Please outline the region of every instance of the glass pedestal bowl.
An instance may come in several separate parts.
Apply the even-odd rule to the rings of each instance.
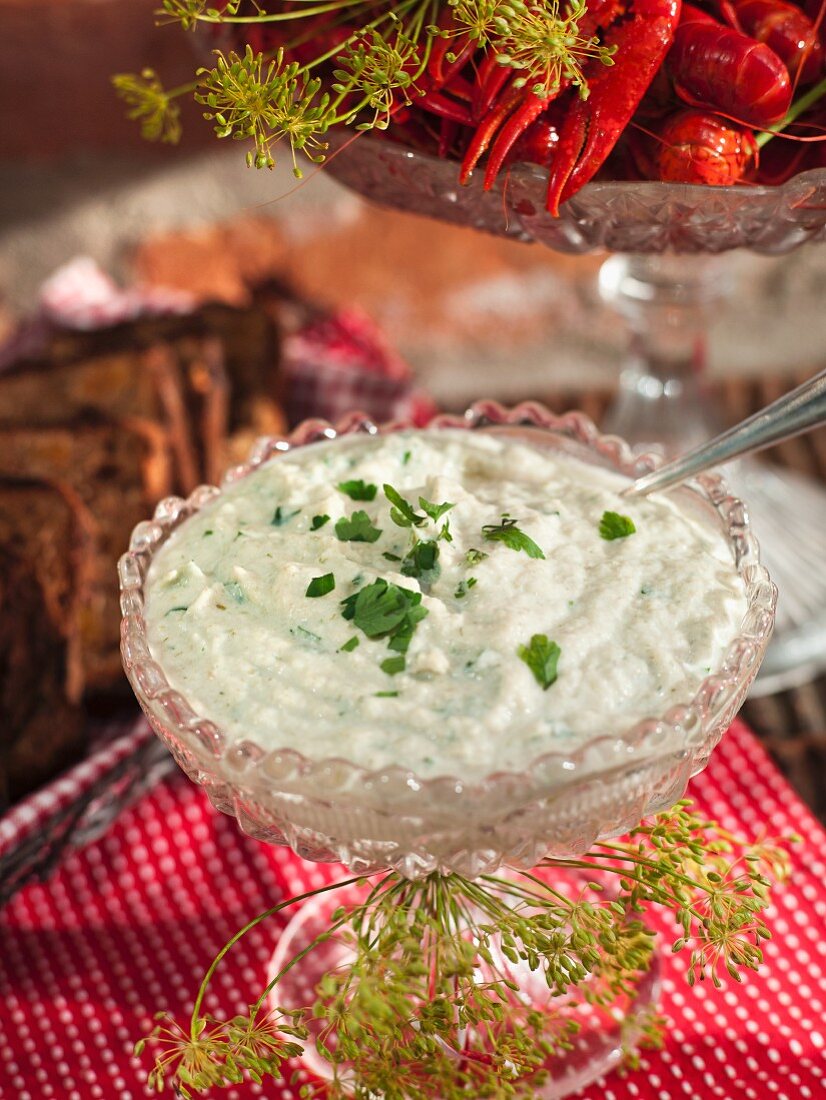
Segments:
[[[358,194],[381,205],[568,253],[612,252],[600,271],[599,293],[627,322],[631,335],[629,353],[619,364],[619,394],[602,427],[631,442],[679,454],[723,429],[703,392],[708,318],[722,299],[737,292],[722,254],[740,248],[772,256],[787,253],[806,243],[826,240],[826,169],[807,170],[780,186],[713,187],[645,181],[592,181],[561,207],[558,219],[545,210],[546,170],[520,163],[503,172],[494,189],[485,193],[479,171],[466,187],[458,184],[458,165],[382,138],[331,133],[331,152],[325,170]],[[734,489],[747,498],[758,520],[764,556],[782,591],[775,635],[756,687],[762,694],[806,681],[826,666],[826,572],[812,566],[826,557],[826,490],[808,478],[743,461],[731,475]]]
[[[531,868],[546,854],[567,857],[583,854],[596,838],[617,835],[680,798],[691,776],[705,766],[710,753],[734,717],[759,667],[774,622],[775,590],[761,564],[743,504],[729,494],[720,478],[705,476],[675,491],[674,499],[724,535],[747,589],[748,612],[722,666],[703,681],[694,697],[623,730],[606,723],[604,732],[573,751],[545,753],[526,770],[513,771],[503,750],[500,770],[477,783],[450,776],[423,779],[398,766],[370,772],[342,758],[313,760],[292,749],[266,752],[251,740],[231,740],[208,715],[200,715],[170,685],[148,648],[144,615],[144,583],[155,552],[182,522],[216,498],[221,489],[202,486],[186,500],[170,497],[159,504],[153,520],[139,525],[119,566],[122,596],[122,654],[126,673],[148,720],[190,778],[204,787],[216,808],[236,816],[243,831],[260,839],[289,846],[306,859],[341,862],[359,874],[392,868],[411,880],[435,871],[475,877],[507,864]],[[542,448],[552,448],[635,477],[657,466],[656,455],[637,454],[616,437],[601,436],[587,417],[576,412],[557,417],[534,403],[508,410],[494,402],[481,401],[462,417],[439,416],[426,431],[451,428],[504,434]],[[263,463],[291,449],[358,433],[392,432],[406,426],[398,422],[380,428],[355,413],[335,428],[321,421],[307,421],[285,439],[262,439],[247,465],[231,470],[224,484],[231,484]]]
[[[181,524],[220,495],[219,488],[201,487],[186,500],[171,497],[158,504],[153,520],[138,525],[119,567],[122,596],[122,656],[127,675],[149,723],[190,778],[203,787],[217,809],[236,817],[241,829],[254,838],[290,847],[304,859],[342,863],[360,875],[391,868],[406,880],[454,872],[471,880],[504,866],[531,869],[546,855],[572,859],[586,852],[596,839],[618,835],[681,798],[691,776],[701,769],[736,713],[760,665],[773,626],[776,591],[761,563],[744,507],[717,477],[705,476],[675,492],[684,508],[724,536],[747,589],[747,614],[721,665],[702,682],[694,697],[623,730],[608,721],[603,732],[574,752],[545,753],[524,770],[513,771],[503,748],[500,770],[477,782],[449,776],[424,779],[398,766],[370,772],[343,758],[311,760],[292,749],[267,752],[250,740],[231,740],[208,715],[200,714],[170,685],[147,645],[144,586],[154,554]],[[602,436],[580,412],[557,417],[536,403],[507,410],[493,401],[480,401],[462,417],[440,416],[427,430],[457,429],[505,434],[539,448],[551,448],[636,478],[660,462],[658,455],[636,453],[618,438]],[[562,1097],[614,1065],[658,994],[657,963],[639,978],[636,990],[608,1012],[581,1005],[581,1037],[562,1063],[555,1059],[553,1078],[531,1094],[548,1098]],[[247,465],[231,470],[223,484],[229,484],[291,449],[358,433],[394,432],[407,425],[396,423],[378,427],[357,413],[336,426],[308,420],[285,439],[261,439]],[[330,967],[346,964],[346,949],[333,940],[292,971],[278,995],[280,1004],[300,1003]],[[326,894],[300,911],[283,935],[273,964],[304,945],[312,929],[329,918]],[[549,994],[538,989],[534,974],[515,969],[512,976],[524,1001],[550,1012]]]

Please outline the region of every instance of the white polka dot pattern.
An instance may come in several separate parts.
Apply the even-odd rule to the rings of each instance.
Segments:
[[[153,1096],[146,1084],[147,1063],[132,1058],[133,1041],[152,1027],[152,1013],[165,1008],[183,1017],[189,1010],[201,975],[218,948],[249,918],[281,898],[337,877],[341,870],[304,863],[286,850],[267,847],[240,834],[233,820],[215,812],[199,789],[178,777],[162,785],[121,818],[104,838],[69,858],[47,884],[25,887],[0,915],[0,1096],[9,1100],[133,1100]],[[779,893],[768,920],[776,936],[767,946],[765,968],[739,985],[688,987],[683,978],[684,961],[666,952],[663,1007],[671,1022],[664,1051],[645,1055],[640,1069],[624,1078],[615,1075],[577,1094],[588,1100],[706,1100],[806,1100],[826,1094],[826,836],[743,725],[735,723],[704,774],[694,779],[689,793],[701,808],[734,832],[801,833],[806,843],[794,852],[794,880]],[[263,982],[275,939],[290,914],[254,930],[235,950],[233,963],[219,970],[207,1008],[219,1015],[242,1011]],[[294,1088],[248,1084],[219,1092],[227,1100],[263,1096],[294,1100]]]

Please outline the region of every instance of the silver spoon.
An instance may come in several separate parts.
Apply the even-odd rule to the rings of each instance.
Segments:
[[[646,495],[654,491],[667,489],[699,473],[748,453],[752,453],[771,446],[826,423],[826,368],[806,382],[753,415],[714,438],[637,480],[622,492],[621,496],[632,497]]]

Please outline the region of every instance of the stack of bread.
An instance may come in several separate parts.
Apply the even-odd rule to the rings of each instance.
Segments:
[[[146,518],[159,498],[172,493],[186,494],[202,482],[214,482],[225,467],[244,457],[254,436],[284,429],[276,297],[262,297],[250,309],[210,304],[189,315],[147,318],[90,333],[62,331],[52,335],[37,359],[22,359],[0,372],[0,810],[82,754],[90,711],[123,689],[119,650],[119,615],[116,564],[136,523]]]

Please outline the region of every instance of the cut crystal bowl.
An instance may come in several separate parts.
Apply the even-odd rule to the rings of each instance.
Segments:
[[[826,240],[826,168],[806,171],[777,186],[750,185],[719,187],[646,181],[598,181],[589,183],[561,207],[559,217],[551,217],[546,208],[547,169],[523,163],[503,172],[492,191],[484,191],[479,170],[466,187],[458,183],[459,164],[368,135],[332,131],[328,136],[332,148],[324,169],[357,193],[382,205],[524,241],[534,241],[561,252],[582,253],[599,250],[640,253],[718,253],[742,247],[768,254],[786,253],[808,241]]]
[[[360,874],[391,867],[411,879],[439,870],[475,877],[505,864],[532,867],[546,854],[569,858],[584,853],[597,838],[620,834],[681,797],[691,776],[704,767],[711,752],[734,717],[759,666],[773,626],[776,591],[761,563],[744,504],[730,495],[720,477],[704,476],[675,491],[683,507],[725,536],[747,591],[747,614],[721,665],[701,683],[695,697],[627,728],[608,728],[574,752],[547,752],[521,772],[508,767],[507,740],[503,739],[501,768],[481,781],[467,782],[457,777],[422,778],[397,766],[370,772],[342,758],[308,759],[296,750],[267,751],[249,740],[231,740],[208,715],[200,714],[171,686],[148,648],[144,615],[144,583],[155,552],[183,521],[216,498],[222,489],[202,486],[187,499],[163,499],[151,521],[139,524],[119,565],[122,613],[122,655],[126,673],[149,722],[190,778],[204,787],[216,808],[236,817],[241,828],[252,837],[289,846],[305,859],[342,862]],[[540,448],[552,448],[636,478],[660,463],[657,455],[635,453],[619,438],[600,435],[591,421],[578,411],[559,416],[532,402],[508,409],[492,401],[479,401],[462,416],[439,416],[424,431],[461,428],[469,431],[502,433]],[[334,427],[323,421],[306,421],[287,437],[260,439],[248,463],[227,473],[225,487],[288,450],[357,433],[393,432],[410,426],[400,421],[379,427],[355,413]]]

